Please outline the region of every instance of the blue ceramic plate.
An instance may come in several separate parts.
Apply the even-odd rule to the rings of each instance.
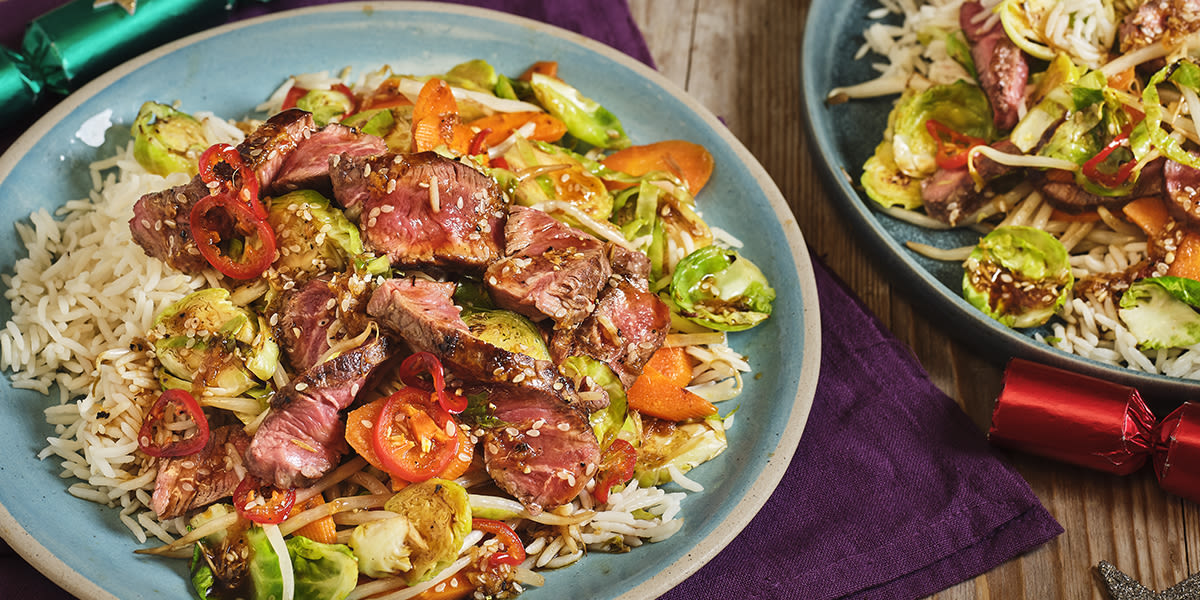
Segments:
[[[886,267],[886,272],[895,274],[895,283],[907,289],[929,313],[946,322],[946,328],[980,351],[999,357],[1018,356],[1138,388],[1159,407],[1171,406],[1200,391],[1200,382],[1142,373],[1102,363],[1058,350],[1033,339],[1036,330],[1012,330],[981,313],[961,297],[962,270],[958,263],[937,261],[918,255],[903,245],[910,240],[944,248],[974,245],[979,235],[970,231],[931,231],[895,219],[876,211],[858,183],[863,164],[879,142],[895,97],[854,101],[829,107],[824,101],[828,90],[872,79],[877,74],[870,66],[872,55],[856,61],[852,58],[863,42],[862,32],[871,23],[866,14],[880,5],[874,1],[814,0],[810,9],[804,37],[802,65],[803,92],[808,123],[821,162],[839,204]],[[1047,327],[1040,332],[1050,335]]]
[[[127,130],[143,100],[181,101],[184,111],[209,110],[228,117],[244,117],[290,74],[354,67],[357,74],[389,63],[398,72],[437,73],[467,59],[486,58],[502,73],[516,74],[537,59],[558,60],[561,74],[620,116],[636,144],[677,137],[703,144],[714,154],[718,168],[699,201],[707,219],[746,241],[744,252],[764,270],[778,292],[774,315],[763,327],[731,336],[733,345],[751,358],[757,376],[748,378],[728,452],[693,473],[706,490],[684,500],[685,526],[673,539],[615,555],[593,553],[571,568],[548,574],[546,587],[527,592],[529,600],[571,597],[640,598],[657,596],[685,578],[725,546],[761,507],[784,473],[807,419],[818,374],[819,333],[816,289],[805,244],[781,195],[764,170],[718,120],[673,84],[638,62],[583,37],[538,23],[494,12],[435,4],[344,4],[280,14],[216,29],[179,41],[123,65],[74,94],[34,126],[0,160],[0,198],[5,199],[4,236],[0,238],[0,272],[12,272],[12,262],[26,253],[14,238],[12,222],[39,208],[53,209],[67,200],[86,196],[90,184],[84,164],[108,154],[128,137],[113,131],[98,150],[75,136],[85,121],[110,109],[112,122]],[[47,575],[78,596],[89,598],[189,598],[185,561],[134,556],[137,543],[118,520],[116,511],[69,496],[56,460],[38,461],[35,456],[53,430],[41,418],[47,397],[12,388],[8,378],[0,377],[0,532],[9,543]],[[232,69],[218,56],[250,58]],[[0,323],[12,317],[9,303],[1,303]]]

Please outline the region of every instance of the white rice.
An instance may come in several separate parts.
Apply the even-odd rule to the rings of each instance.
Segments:
[[[94,189],[87,198],[67,202],[53,217],[45,210],[37,211],[16,228],[28,256],[17,261],[12,274],[1,275],[14,316],[0,331],[0,370],[11,371],[12,386],[49,395],[57,385],[56,403],[45,408],[45,418],[55,431],[38,457],[59,459],[63,478],[80,480],[66,488],[74,496],[121,509],[121,520],[141,542],[149,534],[164,540],[179,527],[179,522],[159,523],[148,506],[156,469],[137,453],[136,434],[142,423],[145,402],[160,390],[147,353],[136,346],[159,311],[188,293],[209,284],[205,278],[178,274],[158,260],[149,258],[132,240],[128,224],[134,203],[144,194],[188,182],[189,176],[177,173],[165,178],[148,173],[133,159],[131,143],[115,156],[90,165]],[[242,134],[228,123],[200,114],[212,139],[236,143]]]

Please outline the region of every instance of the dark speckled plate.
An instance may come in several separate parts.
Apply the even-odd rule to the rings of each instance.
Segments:
[[[823,100],[831,88],[862,82],[874,76],[869,57],[857,61],[852,58],[863,41],[861,33],[871,21],[865,15],[879,5],[875,1],[814,0],[811,4],[803,42],[802,76],[806,115],[818,155],[841,206],[889,273],[895,273],[894,283],[903,288],[946,328],[971,346],[996,357],[1018,356],[1138,388],[1141,393],[1154,402],[1156,410],[1162,410],[1200,392],[1200,382],[1147,374],[1108,365],[1055,349],[1033,339],[1036,330],[1013,330],[1000,325],[971,306],[960,296],[962,271],[957,263],[936,261],[920,256],[905,247],[906,240],[947,248],[975,244],[979,234],[969,231],[932,231],[905,223],[876,211],[857,183],[864,163],[879,142],[895,97],[853,102],[828,107]]]

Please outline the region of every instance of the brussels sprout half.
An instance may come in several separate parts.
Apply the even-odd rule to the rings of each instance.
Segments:
[[[675,269],[670,288],[671,298],[683,316],[703,326],[718,330],[737,331],[751,328],[768,318],[771,312],[775,294],[766,277],[758,267],[735,251],[714,246],[708,246],[696,250],[679,262]]]
[[[136,161],[150,172],[163,176],[176,172],[183,172],[194,176],[198,171],[198,159],[208,145],[203,125],[193,117],[164,104],[146,101],[141,107],[130,130],[134,140],[134,156]]]
[[[280,272],[294,276],[299,273],[317,274],[328,271],[342,271],[353,264],[353,259],[364,252],[358,228],[352,223],[320,193],[310,190],[298,190],[271,199],[267,218],[276,234],[280,255],[274,266]]]
[[[961,134],[990,141],[996,137],[992,111],[986,95],[978,86],[961,81],[952,84],[933,86],[896,106],[892,145],[895,163],[903,173],[911,177],[924,178],[937,170],[936,157],[937,142],[927,129],[926,122],[934,120]]]
[[[1135,282],[1121,296],[1118,312],[1120,318],[1137,340],[1140,348],[1151,349],[1185,347],[1200,343],[1200,315],[1194,307],[1200,306],[1200,281],[1178,277],[1145,278]]]
[[[963,294],[965,299],[986,314],[1007,326],[1018,328],[1038,326],[1045,323],[1065,301],[1074,283],[1066,250],[1057,239],[1042,230],[1020,226],[997,227],[982,239],[964,263]]]
[[[452,481],[435,478],[405,487],[385,503],[385,510],[397,513],[397,517],[367,523],[357,526],[351,537],[350,544],[358,558],[360,571],[369,576],[378,577],[390,574],[402,574],[410,586],[431,578],[456,559],[466,536],[471,531],[472,515],[469,493],[462,486]],[[408,543],[410,528],[416,530],[424,544],[420,546]]]

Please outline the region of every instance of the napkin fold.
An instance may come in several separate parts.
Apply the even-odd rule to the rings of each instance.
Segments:
[[[782,482],[755,519],[715,558],[661,598],[665,600],[822,598],[917,599],[967,580],[1040,545],[1063,532],[1020,477],[988,446],[984,435],[947,395],[939,390],[905,347],[820,262],[814,259],[822,322],[822,364],[814,404],[802,439]],[[490,8],[544,21],[598,40],[652,66],[654,62],[624,0],[450,0],[454,3]],[[0,596],[52,599],[71,598],[0,543]],[[234,14],[235,19],[329,2],[325,0],[275,0],[267,4],[247,3]],[[11,3],[0,3],[0,22],[12,29]]]

